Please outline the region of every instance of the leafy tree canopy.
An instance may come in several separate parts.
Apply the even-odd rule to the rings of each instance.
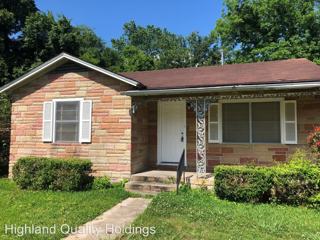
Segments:
[[[292,58],[305,57],[316,62],[320,61],[320,35],[319,0],[224,0],[225,5],[223,15],[218,21],[213,34],[220,37],[223,44],[223,47],[228,54],[228,60],[231,62],[247,62],[271,60]]]
[[[117,50],[122,58],[124,71],[141,70],[145,70],[194,66],[214,64],[218,61],[217,46],[213,37],[203,37],[195,32],[187,37],[180,36],[172,33],[166,29],[162,29],[151,25],[144,27],[136,25],[134,21],[124,24],[124,34],[118,39],[112,39],[112,47]],[[146,64],[141,65],[144,61],[146,61]]]

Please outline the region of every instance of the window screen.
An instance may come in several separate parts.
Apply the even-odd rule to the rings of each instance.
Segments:
[[[280,128],[280,102],[253,102],[251,104],[252,126],[252,142],[257,143],[278,143],[281,141]]]
[[[250,127],[249,120],[250,122],[249,113],[249,103],[228,103],[222,105],[222,118],[223,138],[223,142],[236,143],[246,143],[250,142]]]
[[[56,104],[55,135],[55,140],[59,142],[59,141],[68,142],[78,142],[79,140],[79,116],[80,102],[78,101],[74,101],[72,102],[57,102]]]

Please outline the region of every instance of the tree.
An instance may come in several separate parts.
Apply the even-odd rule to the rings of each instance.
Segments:
[[[122,70],[126,71],[127,69],[134,70],[162,69],[167,68],[174,68],[205,65],[212,64],[217,62],[217,56],[216,39],[209,37],[202,37],[197,33],[193,33],[188,37],[180,36],[170,32],[166,29],[162,29],[151,25],[144,27],[136,25],[134,21],[124,24],[124,34],[118,39],[112,39],[112,47],[117,51],[122,59],[124,65]],[[148,62],[144,65],[137,62],[147,61]],[[130,58],[134,58],[136,60],[128,59]],[[128,66],[132,63],[135,63],[131,66]]]
[[[28,15],[37,11],[37,9],[33,0],[2,0],[0,3],[0,86],[7,82],[11,79],[11,75],[13,71],[13,67],[16,63],[19,56],[19,44],[18,37],[25,22]]]
[[[190,54],[191,54],[190,65],[191,66],[212,65],[219,64],[220,56],[218,46],[218,40],[214,35],[204,36],[205,37],[201,36],[197,32],[193,32],[187,37],[188,47]]]
[[[221,18],[217,22],[214,34],[221,37],[224,49],[228,50],[230,62],[248,62],[270,60],[305,57],[317,62],[320,58],[320,29],[319,6],[317,0],[297,0],[293,1],[287,0],[225,0],[225,9]]]
[[[21,46],[21,55],[23,56],[23,60],[14,68],[13,77],[17,77],[27,70],[46,61],[62,52],[66,52],[79,57],[79,51],[80,45],[77,33],[69,20],[65,17],[61,16],[56,20],[51,13],[46,14],[41,12],[37,12],[27,17],[25,25],[22,29],[20,38]]]
[[[79,44],[79,57],[83,60],[104,68],[106,68],[116,72],[121,71],[121,60],[117,51],[106,46],[102,39],[97,36],[92,29],[85,26],[76,26],[74,29],[75,33],[76,31],[77,41]]]

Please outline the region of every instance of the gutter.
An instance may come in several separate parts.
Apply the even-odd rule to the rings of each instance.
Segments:
[[[207,93],[226,92],[241,91],[274,90],[281,90],[302,89],[315,88],[320,87],[320,81],[316,82],[292,83],[270,84],[264,84],[242,85],[219,86],[211,87],[206,87],[184,88],[167,89],[135,90],[130,90],[122,93],[125,95],[130,96],[144,96],[167,95],[184,94]]]

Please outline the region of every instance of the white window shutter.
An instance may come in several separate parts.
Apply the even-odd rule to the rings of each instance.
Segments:
[[[208,122],[209,142],[212,143],[221,143],[221,115],[220,117],[221,105],[218,103],[214,103],[210,105],[209,110],[209,124]]]
[[[81,102],[81,106],[80,115],[81,115],[80,122],[80,142],[83,143],[90,143],[91,141],[91,129],[92,111],[92,101],[90,100],[85,100]]]
[[[52,142],[53,128],[53,103],[51,102],[44,102],[43,105],[43,123],[42,136],[43,142]]]
[[[282,117],[283,115],[283,121],[282,142],[285,144],[297,144],[297,117],[296,102],[295,100],[291,100],[289,101],[284,101],[283,104],[283,112]]]

